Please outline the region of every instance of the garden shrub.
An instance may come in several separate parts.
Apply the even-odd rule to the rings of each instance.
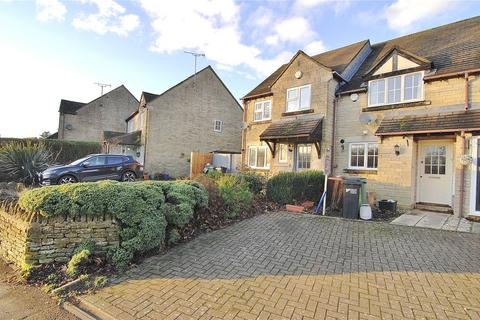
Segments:
[[[205,207],[208,203],[208,195],[204,187],[200,183],[186,181],[174,182],[152,181],[129,183],[122,183],[114,181],[104,181],[95,183],[81,183],[56,186],[50,186],[29,190],[23,193],[19,200],[19,207],[28,212],[36,212],[46,216],[66,215],[73,217],[80,215],[95,216],[106,214],[110,214],[114,216],[118,224],[119,246],[110,251],[109,255],[115,267],[119,270],[125,269],[129,262],[137,256],[146,252],[160,247],[164,242],[168,222],[174,227],[185,225],[191,219],[196,208]]]
[[[283,205],[289,203],[300,203],[307,200],[317,202],[323,193],[324,181],[324,176],[323,172],[315,170],[309,170],[297,173],[291,172],[283,172],[276,175],[269,179],[267,183],[267,197],[274,202]]]
[[[250,191],[254,193],[254,194],[258,194],[264,189],[265,185],[265,176],[258,174],[254,172],[241,172],[239,176],[242,181],[246,183]]]
[[[31,144],[36,145],[41,144],[47,147],[52,152],[53,156],[52,162],[60,164],[66,164],[90,154],[102,153],[102,147],[100,143],[96,142],[74,141],[70,141],[51,139],[47,139],[27,138],[23,139],[11,138],[0,138],[0,150],[5,145],[11,143],[23,144],[24,145]]]
[[[11,142],[0,146],[0,173],[4,176],[9,178],[14,181],[21,182],[27,185],[34,185],[39,183],[39,174],[46,169],[53,160],[53,152],[43,143],[39,143],[35,144],[31,142],[22,143],[18,142]]]
[[[235,217],[244,210],[248,208],[252,205],[253,195],[250,191],[247,184],[239,178],[233,175],[227,174],[223,174],[217,181],[218,188],[221,195],[223,199],[225,207],[224,214],[225,218],[233,218]]]
[[[90,256],[93,255],[91,251],[87,249],[84,249],[74,254],[68,263],[66,271],[66,274],[71,277],[74,277],[79,276],[84,266],[86,266],[90,260]]]

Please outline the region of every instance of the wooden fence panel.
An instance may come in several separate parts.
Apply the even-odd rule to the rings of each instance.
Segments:
[[[190,169],[190,178],[193,178],[197,175],[202,173],[204,166],[208,163],[212,163],[213,159],[213,154],[211,153],[195,152],[191,152]]]

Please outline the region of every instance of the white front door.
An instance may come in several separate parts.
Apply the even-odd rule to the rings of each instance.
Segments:
[[[418,178],[417,202],[448,205],[452,206],[453,172],[453,143],[449,141],[419,141],[418,168],[417,170]]]

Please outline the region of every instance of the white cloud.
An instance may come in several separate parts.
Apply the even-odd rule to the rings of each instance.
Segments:
[[[332,6],[335,11],[335,13],[338,13],[346,9],[350,6],[351,2],[351,0],[296,0],[295,2],[295,6],[300,8],[309,9],[325,5]]]
[[[310,25],[307,19],[300,17],[292,17],[279,22],[274,28],[280,40],[285,41],[289,41],[293,42],[300,43],[308,39],[313,37],[314,33],[311,29]]]
[[[385,11],[385,18],[387,21],[390,28],[401,31],[410,28],[415,22],[420,21],[425,18],[433,16],[442,12],[455,5],[454,1],[444,0],[424,0],[420,1],[416,0],[397,0],[397,1],[388,6]]]
[[[322,41],[321,40],[317,40],[310,43],[305,46],[305,52],[309,55],[313,55],[321,53],[325,51],[326,51],[326,47]]]
[[[279,42],[279,35],[270,35],[265,38],[265,42],[270,45],[277,45]]]
[[[248,66],[263,76],[267,75],[284,62],[286,54],[282,52],[273,58],[264,58],[260,56],[261,50],[254,45],[246,44],[242,41],[242,34],[239,26],[240,20],[240,7],[232,0],[181,0],[161,2],[154,0],[139,0],[142,6],[152,20],[151,25],[154,31],[155,39],[150,50],[162,53],[170,53],[188,50],[204,52],[207,58],[225,67]]]
[[[37,12],[36,19],[39,21],[44,22],[52,20],[61,21],[65,20],[65,15],[67,11],[65,5],[58,0],[37,0],[36,3],[37,8]]]
[[[79,0],[83,3],[90,3],[96,5],[98,12],[93,14],[79,16],[74,19],[72,23],[75,28],[85,30],[92,31],[103,35],[107,33],[113,33],[122,36],[126,36],[140,25],[139,16],[132,14],[125,14],[126,9],[113,0]]]

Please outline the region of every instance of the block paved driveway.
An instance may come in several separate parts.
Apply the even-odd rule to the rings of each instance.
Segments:
[[[109,287],[81,299],[90,310],[100,310],[116,319],[348,319],[480,319],[480,235],[391,225],[374,222],[364,222],[280,213],[259,216],[211,233],[205,234],[188,243],[177,246],[164,255],[149,258],[137,268],[131,270]]]

